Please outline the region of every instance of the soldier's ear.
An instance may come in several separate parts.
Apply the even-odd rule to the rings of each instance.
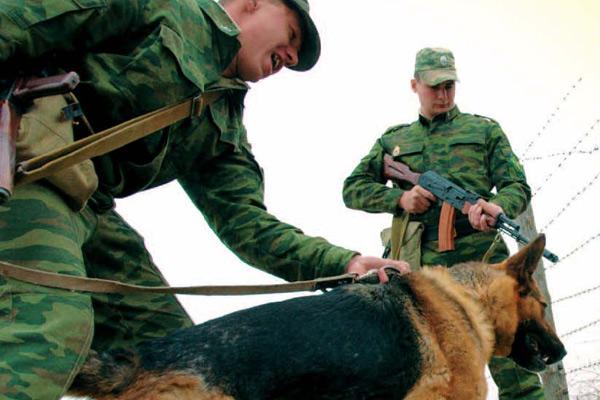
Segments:
[[[417,90],[417,82],[415,78],[414,78],[412,79],[411,80],[411,88],[416,94]]]
[[[503,268],[505,268],[508,274],[514,277],[517,281],[520,287],[520,292],[527,292],[532,281],[532,276],[539,263],[544,251],[545,243],[545,236],[541,233],[536,239],[521,249],[517,253],[510,257],[502,263]]]
[[[258,8],[258,0],[241,0],[245,2],[245,11],[249,12],[247,13],[252,13],[256,11]]]

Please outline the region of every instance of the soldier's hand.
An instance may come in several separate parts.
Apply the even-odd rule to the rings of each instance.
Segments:
[[[345,271],[348,273],[356,273],[360,276],[365,274],[371,270],[377,270],[386,266],[393,266],[401,272],[406,273],[410,272],[409,264],[403,261],[392,260],[369,256],[355,255],[347,265]]]
[[[471,206],[468,212],[468,218],[471,225],[474,229],[485,232],[491,231],[496,224],[498,215],[504,212],[502,208],[496,204],[488,202],[480,198],[475,205]]]
[[[416,214],[420,214],[426,211],[430,208],[432,203],[436,201],[436,197],[430,192],[418,185],[415,185],[411,190],[404,192],[398,201],[401,208],[405,210],[410,213]]]

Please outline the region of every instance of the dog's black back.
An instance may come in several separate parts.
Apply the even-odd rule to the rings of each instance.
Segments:
[[[267,304],[233,313],[188,329],[180,330],[167,337],[148,342],[139,349],[140,365],[144,371],[186,371],[202,375],[205,382],[219,387],[237,399],[390,399],[403,398],[418,378],[421,360],[417,332],[409,319],[408,311],[417,312],[411,290],[403,277],[394,277],[390,285],[355,285],[334,290],[323,295],[303,297]]]

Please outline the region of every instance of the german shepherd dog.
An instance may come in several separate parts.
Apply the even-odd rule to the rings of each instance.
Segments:
[[[233,313],[143,344],[132,355],[92,353],[72,385],[71,394],[89,396],[97,399],[206,400],[237,399],[441,399],[464,400],[485,399],[487,389],[484,368],[492,356],[507,356],[529,370],[540,371],[563,358],[566,353],[564,346],[544,318],[544,300],[532,276],[544,249],[545,237],[541,236],[501,264],[465,263],[449,268],[429,267],[407,275],[393,274],[387,284],[352,284],[334,289],[324,294],[297,298],[263,305]]]

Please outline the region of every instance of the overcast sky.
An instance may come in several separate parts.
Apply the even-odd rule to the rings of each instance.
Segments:
[[[265,171],[267,208],[276,216],[303,229],[308,234],[326,237],[331,242],[372,255],[381,255],[379,231],[390,223],[390,215],[376,215],[345,209],[341,196],[342,182],[387,127],[415,120],[419,105],[409,86],[416,52],[423,47],[448,47],[454,52],[460,81],[455,99],[462,111],[488,116],[499,121],[524,165],[532,188],[536,191],[533,203],[538,229],[545,227],[549,248],[561,257],[600,232],[598,209],[600,186],[594,178],[600,173],[600,150],[568,157],[556,156],[534,159],[565,151],[589,151],[600,145],[600,125],[593,127],[600,117],[600,54],[600,3],[596,0],[506,0],[502,1],[388,0],[310,0],[312,13],[321,33],[323,55],[315,68],[305,74],[287,71],[254,85],[247,98],[245,122],[255,155]],[[119,201],[118,209],[146,238],[148,248],[172,285],[273,283],[279,280],[243,264],[218,241],[176,183]],[[547,272],[552,297],[557,299],[600,284],[600,273],[596,252],[600,239],[596,239]],[[285,299],[286,295],[241,297],[181,297],[186,307],[197,323],[260,302]],[[600,318],[600,290],[554,306],[558,333],[568,332]],[[599,325],[565,337],[569,354],[565,360],[567,370],[600,359]]]

